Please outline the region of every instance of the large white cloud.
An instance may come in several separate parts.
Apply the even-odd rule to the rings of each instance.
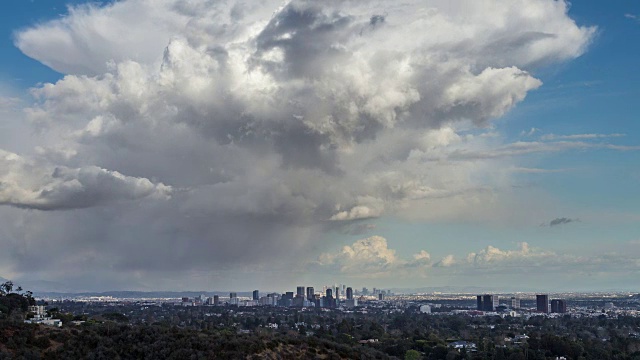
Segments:
[[[339,224],[395,212],[405,214],[430,205],[424,216],[462,216],[475,203],[496,200],[492,189],[509,183],[496,169],[505,165],[508,156],[539,151],[590,147],[568,141],[506,145],[487,127],[542,84],[530,73],[540,66],[581,56],[594,35],[595,28],[577,26],[567,14],[567,5],[561,1],[413,1],[394,4],[387,1],[290,1],[241,2],[162,0],[125,0],[107,4],[72,7],[66,17],[18,31],[15,44],[26,54],[68,75],[55,83],[34,88],[35,104],[25,111],[41,136],[36,165],[26,169],[28,162],[6,168],[2,179],[25,179],[2,190],[4,204],[60,211],[106,204],[102,214],[87,210],[90,221],[76,222],[74,211],[52,215],[45,222],[40,214],[27,216],[40,223],[15,225],[13,235],[49,224],[61,248],[72,248],[93,228],[109,229],[96,235],[105,266],[137,270],[215,268],[253,264],[268,265],[272,258],[283,259],[283,264],[302,263],[299,256],[315,248],[323,230],[339,228]],[[21,268],[20,260],[1,259]],[[156,226],[132,226],[132,220]],[[102,220],[105,212],[119,216]],[[66,237],[69,227],[75,235]]]
[[[53,169],[15,154],[0,150],[0,204],[42,210],[78,208],[82,208],[100,205],[121,200],[136,200],[148,197],[160,199],[170,198],[171,188],[162,184],[155,184],[145,178],[134,178],[93,166],[78,168],[57,167]]]

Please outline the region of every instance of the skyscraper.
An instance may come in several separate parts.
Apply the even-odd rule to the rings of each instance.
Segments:
[[[477,309],[478,311],[482,311],[484,310],[483,301],[483,296],[481,295],[477,295]]]
[[[347,300],[352,300],[353,298],[353,289],[351,287],[347,287],[346,290],[346,296]]]
[[[324,301],[324,306],[328,308],[332,308],[335,307],[335,301],[332,295],[332,289],[330,288],[329,287],[326,291],[326,295]]]
[[[562,299],[552,299],[551,302],[551,312],[554,313],[566,313],[566,301]]]
[[[536,307],[538,312],[547,313],[549,313],[549,298],[548,294],[540,294],[536,295]]]
[[[482,297],[482,303],[483,311],[490,311],[488,312],[494,311],[498,305],[499,301],[499,297],[496,295],[494,295],[487,294]]]
[[[519,309],[520,307],[520,299],[517,297],[511,297],[511,308],[514,309]]]
[[[314,301],[315,297],[314,294],[315,296],[314,288],[312,287],[308,287],[306,288],[307,294],[307,300],[310,301]]]
[[[237,298],[237,293],[235,292],[230,292],[230,296],[229,297],[230,299]]]
[[[213,298],[213,305],[216,306],[219,304],[219,295],[214,295]]]
[[[305,295],[305,287],[303,286],[298,286],[297,288],[296,295],[302,297],[306,296]]]
[[[253,300],[259,300],[259,290],[254,290],[253,293]]]

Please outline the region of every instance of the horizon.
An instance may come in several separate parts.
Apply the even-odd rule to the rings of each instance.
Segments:
[[[435,288],[448,286],[513,289],[527,287],[551,293],[573,288],[577,292],[635,291],[640,270],[640,122],[640,76],[636,62],[640,55],[640,32],[640,3],[585,1],[578,3],[551,0],[485,1],[412,0],[401,4],[374,0],[358,2],[266,1],[250,5],[241,1],[126,0],[89,2],[84,0],[8,1],[0,25],[0,126],[0,277],[35,288],[98,291],[211,288],[295,288],[296,284],[343,283],[380,288]]]

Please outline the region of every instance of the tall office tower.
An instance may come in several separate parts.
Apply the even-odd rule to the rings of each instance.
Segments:
[[[520,299],[517,297],[511,297],[511,308],[514,309],[519,309],[520,307]]]
[[[302,297],[306,296],[305,295],[305,287],[303,286],[298,286],[297,288],[296,295]]]
[[[237,293],[235,292],[231,292],[229,297],[230,299],[237,298]]]
[[[351,287],[347,287],[346,290],[346,296],[347,300],[352,300],[353,298],[353,289]]]
[[[551,312],[554,313],[566,313],[566,301],[562,299],[552,299],[551,302]]]
[[[340,289],[341,288],[337,287],[335,289],[335,299],[338,300],[339,300],[340,294]]]
[[[259,290],[254,290],[253,293],[253,300],[259,300]]]
[[[213,298],[213,305],[216,306],[219,304],[219,297],[218,295],[214,295]]]
[[[483,311],[495,311],[499,303],[499,297],[496,295],[485,294],[482,298],[482,305]]]
[[[306,288],[307,294],[307,300],[309,301],[313,301],[314,299],[314,293],[315,295],[314,288],[312,287],[308,287]]]
[[[484,310],[483,303],[483,296],[481,295],[477,295],[477,309],[478,311],[482,311]]]
[[[540,294],[536,295],[536,307],[538,312],[547,313],[549,312],[549,298],[548,294]]]
[[[378,294],[379,300],[384,300],[385,296],[385,293],[381,292]]]
[[[325,291],[324,307],[329,308],[333,308],[335,305],[335,301],[332,295],[333,293],[331,288],[327,288],[326,293]]]
[[[363,287],[362,290],[362,295],[368,295],[368,289],[365,287]]]

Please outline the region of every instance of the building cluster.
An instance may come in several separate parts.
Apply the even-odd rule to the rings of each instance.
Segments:
[[[44,306],[41,305],[37,306],[29,306],[29,312],[33,317],[24,321],[25,323],[40,324],[58,327],[62,327],[62,321],[58,319],[54,319],[48,316]]]
[[[502,310],[506,310],[507,308],[516,309],[520,309],[520,299],[517,297],[511,297],[507,303],[509,305],[500,305],[500,299],[498,295],[487,294],[483,295],[477,295],[476,299],[478,311],[491,312]],[[566,313],[567,311],[566,300],[562,299],[553,299],[549,301],[549,294],[536,294],[536,311],[540,313]]]
[[[374,289],[371,293],[366,287],[360,292],[344,285],[332,286],[324,286],[321,292],[317,292],[313,287],[298,286],[295,292],[286,292],[282,294],[276,293],[268,293],[261,296],[259,290],[253,290],[251,298],[239,298],[236,292],[230,292],[228,300],[223,304],[217,294],[212,297],[198,296],[193,299],[186,297],[182,298],[182,306],[212,305],[216,306],[225,304],[237,306],[270,306],[295,307],[337,308],[338,307],[353,308],[358,306],[358,301],[373,298],[379,300],[385,300],[386,296],[391,295],[390,290]]]

